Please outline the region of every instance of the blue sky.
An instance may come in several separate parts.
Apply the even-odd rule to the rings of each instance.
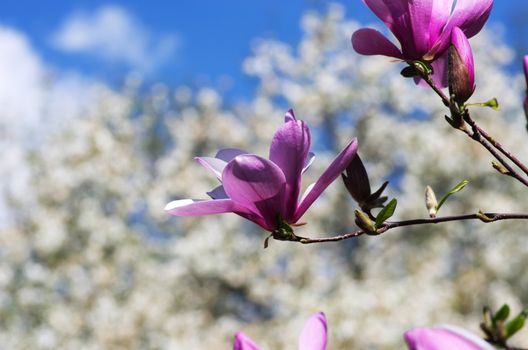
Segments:
[[[131,69],[139,69],[152,81],[162,81],[172,85],[194,82],[198,79],[214,86],[225,76],[231,76],[234,91],[244,94],[251,89],[251,81],[241,73],[241,62],[249,54],[252,40],[259,38],[272,38],[294,44],[300,37],[299,19],[306,10],[324,8],[328,2],[315,0],[293,0],[289,1],[269,0],[186,0],[150,2],[142,1],[80,1],[52,0],[48,1],[12,0],[1,0],[0,5],[0,25],[13,29],[26,36],[29,43],[45,64],[59,71],[70,71],[116,83]],[[528,18],[528,7],[525,0],[497,0],[490,22],[504,22],[509,33],[507,37],[516,45],[526,45],[518,28],[510,23]],[[348,17],[367,23],[377,21],[360,0],[349,0],[341,3],[346,7]],[[81,42],[70,34],[75,31],[86,34]],[[109,23],[120,22],[121,28],[107,29]]]

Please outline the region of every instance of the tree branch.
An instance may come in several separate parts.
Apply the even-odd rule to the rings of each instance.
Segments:
[[[524,185],[528,187],[528,180],[516,171],[501,155],[501,154],[511,161],[524,172],[525,175],[528,175],[528,167],[525,165],[516,157],[512,153],[508,151],[498,142],[479,126],[477,124],[471,117],[468,110],[461,111],[455,102],[451,101],[445,93],[441,89],[437,87],[429,74],[422,77],[432,89],[441,99],[444,105],[449,107],[453,120],[459,121],[463,124],[464,121],[470,125],[472,129],[471,131],[462,125],[458,126],[451,124],[454,128],[459,129],[475,141],[479,143],[491,153],[496,160],[508,171],[503,174],[513,177]]]
[[[376,235],[380,235],[392,229],[400,227],[416,226],[421,225],[458,221],[477,220],[484,221],[488,223],[505,220],[528,220],[528,214],[508,213],[480,213],[478,214],[469,214],[454,216],[450,216],[422,219],[417,219],[389,222],[387,222],[377,229]],[[364,230],[359,230],[341,235],[331,237],[317,238],[312,239],[308,238],[303,238],[297,241],[304,244],[335,242],[361,236],[367,234]]]

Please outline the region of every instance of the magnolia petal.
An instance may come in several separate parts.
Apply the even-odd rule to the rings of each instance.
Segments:
[[[221,185],[206,193],[213,199],[228,199],[229,197],[225,191],[223,185]]]
[[[300,201],[300,203],[302,203],[312,190],[315,185],[315,183],[313,183],[309,185],[304,192],[302,197]]]
[[[444,88],[448,86],[448,52],[446,51],[445,53],[432,62],[433,74],[431,77],[436,86],[440,88]]]
[[[240,149],[234,148],[226,148],[218,151],[215,157],[224,161],[227,163],[233,159],[237,156],[243,154],[247,154],[249,153],[245,151]]]
[[[303,174],[306,172],[313,162],[315,158],[315,154],[313,152],[309,152],[304,164],[304,166],[302,170],[301,174]]]
[[[324,313],[320,312],[313,315],[307,320],[305,324],[302,332],[299,338],[299,350],[326,350],[327,346],[327,322]]]
[[[222,177],[222,173],[224,169],[227,164],[227,162],[221,159],[210,157],[195,157],[194,159],[197,161],[214,175],[215,175],[220,181]]]
[[[414,53],[418,58],[423,57],[430,49],[438,38],[450,15],[452,6],[453,0],[415,0],[411,2],[408,2],[408,6],[410,26],[409,30],[412,32],[413,39]]]
[[[463,0],[465,1],[458,0],[455,7],[451,18],[448,24],[448,29],[450,30],[455,27],[460,27],[464,32],[468,38],[470,38],[477,34],[482,28],[488,19],[493,6],[493,0]]]
[[[272,162],[256,155],[245,154],[235,157],[225,168],[222,177],[223,186],[228,196],[236,203],[258,214],[271,226],[276,225],[277,215],[283,215],[284,211],[284,194],[286,183],[286,179],[284,174],[278,166]]]
[[[291,121],[295,121],[297,120],[294,113],[293,109],[289,109],[285,115],[284,120],[285,123]]]
[[[410,350],[443,350],[447,349],[468,350],[492,350],[496,349],[483,340],[468,332],[454,327],[446,327],[445,326],[428,328],[422,327],[411,329],[404,334],[404,338]]]
[[[310,130],[304,121],[297,121],[294,116],[292,110],[286,115],[284,125],[276,131],[271,143],[269,155],[269,159],[281,169],[284,174],[286,181],[286,191],[285,195],[286,205],[286,211],[283,218],[288,221],[293,217],[299,196],[301,183],[301,174],[307,158],[311,142]]]
[[[352,45],[355,51],[363,55],[382,55],[401,59],[403,57],[399,48],[397,47],[382,34],[378,31],[370,28],[362,28],[353,33],[351,41],[352,41]]]
[[[448,51],[445,51],[442,55],[432,62],[431,65],[433,70],[433,74],[431,75],[434,85],[442,89],[448,86]],[[418,77],[415,77],[414,80],[416,84],[422,87],[429,87],[429,85],[422,79]]]
[[[342,173],[356,154],[358,147],[358,143],[355,137],[334,160],[319,178],[309,192],[304,197],[297,209],[294,218],[294,222],[298,220],[306,211],[311,205],[330,184]]]
[[[454,0],[438,0],[434,1],[430,1],[432,7],[431,10],[431,19],[429,27],[429,46],[432,47],[441,34],[443,29],[448,21],[450,16],[453,5]]]
[[[460,1],[457,2],[452,15],[439,38],[437,40],[431,53],[436,56],[443,53],[449,46],[451,42],[451,33],[454,27],[458,27],[463,30],[467,37],[470,38],[477,34],[482,28],[488,19],[493,5],[493,0],[468,0]]]
[[[260,347],[257,346],[252,340],[252,339],[247,336],[243,333],[241,332],[236,332],[233,346],[233,350],[260,350]]]
[[[392,25],[394,21],[392,14],[387,5],[385,0],[362,0],[375,14],[379,19],[383,21],[388,28],[392,30]]]
[[[165,206],[164,210],[175,216],[200,216],[233,212],[237,211],[240,207],[230,199],[208,200],[200,200],[184,199],[182,200],[176,200],[169,203]]]

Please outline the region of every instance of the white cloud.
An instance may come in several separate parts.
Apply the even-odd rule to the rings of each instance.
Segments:
[[[153,70],[161,65],[174,55],[178,41],[176,35],[165,35],[161,37],[155,37],[135,18],[123,8],[116,6],[103,6],[93,13],[77,12],[67,18],[58,31],[53,35],[52,40],[55,47],[65,52],[91,55],[110,62],[126,64],[130,67],[144,72]]]
[[[68,119],[77,117],[90,108],[97,96],[97,90],[100,84],[80,75],[68,74],[58,71],[53,72],[53,68],[44,62],[32,46],[26,35],[14,29],[0,26],[0,107],[0,167],[0,228],[7,222],[9,209],[6,202],[1,199],[4,192],[9,188],[10,192],[18,196],[27,195],[24,191],[25,185],[29,179],[27,170],[24,165],[25,150],[29,147],[37,147],[50,131],[64,124]]]

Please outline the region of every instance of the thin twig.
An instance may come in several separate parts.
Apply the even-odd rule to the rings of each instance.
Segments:
[[[438,88],[430,76],[428,75],[422,77],[432,89],[441,99],[444,105],[450,108],[452,116],[455,120],[462,119],[470,125],[472,129],[472,134],[467,128],[461,127],[457,128],[487,149],[508,172],[506,174],[514,178],[528,187],[528,180],[526,179],[520,174],[502,157],[500,153],[504,155],[518,167],[528,176],[528,167],[524,164],[510,152],[508,151],[498,142],[479,126],[477,124],[471,117],[467,109],[460,113],[458,106],[457,107],[440,88]]]
[[[506,220],[528,220],[528,214],[506,213],[481,213],[479,214],[469,214],[453,216],[438,217],[434,218],[405,220],[401,221],[387,222],[377,229],[377,236],[395,228],[431,224],[457,221],[478,220],[489,222],[492,222]],[[335,242],[361,236],[367,234],[364,230],[358,230],[341,235],[331,237],[317,238],[311,239],[307,237],[297,241],[304,244]]]
[[[527,175],[528,175],[528,167],[522,163],[519,159],[510,152],[506,150],[503,146],[478,125],[476,125],[477,128],[480,134],[497,149],[509,159],[517,166]]]

